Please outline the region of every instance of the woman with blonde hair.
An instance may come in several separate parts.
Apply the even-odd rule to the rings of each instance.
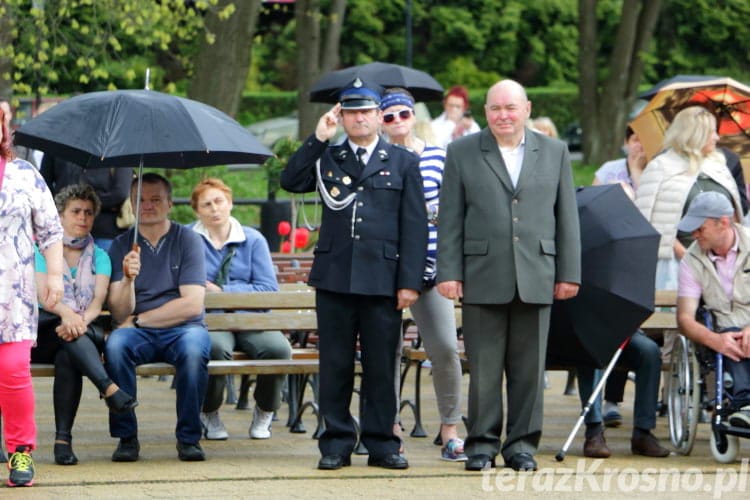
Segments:
[[[735,206],[737,221],[741,220],[742,213],[737,186],[726,164],[725,156],[715,149],[718,139],[716,118],[711,112],[700,106],[692,106],[679,111],[666,132],[664,142],[665,151],[649,162],[641,178],[641,183],[637,191],[635,202],[643,214],[661,234],[659,249],[659,262],[657,266],[657,289],[677,289],[677,263],[692,240],[691,235],[678,233],[676,225],[694,197],[702,191],[719,191],[726,195]]]
[[[677,113],[665,134],[664,143],[665,151],[651,160],[642,175],[636,193],[635,204],[646,218],[661,235],[658,252],[655,287],[662,290],[677,290],[679,261],[692,241],[691,234],[677,231],[677,224],[696,195],[705,191],[719,191],[730,199],[735,209],[735,217],[738,222],[743,218],[738,186],[726,164],[725,156],[715,148],[719,138],[717,131],[717,122],[715,116],[702,106],[690,106]],[[675,334],[665,335],[662,359],[668,361]]]

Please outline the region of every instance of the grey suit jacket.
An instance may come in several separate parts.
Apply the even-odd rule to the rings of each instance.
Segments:
[[[441,193],[438,234],[438,282],[454,280],[463,281],[464,302],[482,304],[505,304],[512,300],[517,290],[520,298],[524,303],[552,304],[555,282],[580,283],[581,269],[579,220],[568,151],[565,143],[525,129],[525,150],[519,181],[514,189],[495,139],[488,127],[480,132],[454,141],[448,147]]]

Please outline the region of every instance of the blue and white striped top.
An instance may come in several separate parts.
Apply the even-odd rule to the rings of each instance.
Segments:
[[[420,170],[423,180],[423,189],[427,208],[428,218],[431,219],[438,215],[438,210],[440,189],[442,185],[443,173],[446,154],[445,150],[439,147],[432,145],[427,145],[420,156]],[[428,235],[427,258],[424,276],[424,280],[432,280],[436,275],[437,245],[437,226],[428,221]]]

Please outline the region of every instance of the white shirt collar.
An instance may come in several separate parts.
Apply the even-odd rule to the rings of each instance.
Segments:
[[[518,152],[521,148],[525,146],[525,131],[520,142],[516,146],[512,147],[505,147],[498,145],[499,148],[502,153],[509,153],[514,154]]]
[[[246,237],[242,226],[237,219],[231,216],[229,217],[230,227],[230,232],[228,238],[224,243],[224,246],[231,243],[241,243],[245,241]],[[208,241],[210,242],[210,237],[206,227],[199,219],[193,227],[193,230],[202,236]]]
[[[373,153],[378,143],[379,139],[376,135],[375,140],[366,146],[364,146],[366,152],[363,156],[362,160],[366,165]],[[354,143],[349,139],[348,142],[349,146],[354,153],[356,158],[356,152],[358,148],[363,147]]]

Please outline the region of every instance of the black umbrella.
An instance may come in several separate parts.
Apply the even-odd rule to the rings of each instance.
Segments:
[[[184,168],[241,163],[261,163],[274,154],[231,117],[211,106],[192,100],[149,90],[121,90],[82,94],[64,101],[26,123],[15,132],[14,142],[78,164],[86,168],[111,167],[139,167],[138,186],[135,211],[137,229],[141,188],[142,167]]]
[[[182,168],[239,163],[261,163],[274,154],[232,118],[215,108],[197,101],[149,90],[120,90],[82,94],[64,101],[26,123],[15,132],[15,143],[72,161],[86,168],[107,167],[149,167]]]
[[[717,79],[720,76],[700,75],[688,75],[680,74],[670,78],[662,80],[646,91],[642,92],[637,96],[641,99],[649,100],[655,96],[662,88],[675,83],[694,83]]]
[[[432,76],[425,72],[404,66],[394,64],[378,62],[374,62],[351,67],[328,73],[319,79],[312,87],[310,91],[310,102],[336,103],[338,99],[338,93],[341,88],[350,83],[357,77],[368,83],[373,83],[385,88],[400,87],[407,89],[414,97],[416,101],[423,101],[442,100],[444,89]]]
[[[619,185],[609,185],[580,188],[577,194],[582,242],[582,282],[578,295],[573,299],[555,302],[553,306],[547,355],[548,365],[582,365],[604,367],[625,338],[631,336],[654,311],[655,273],[660,235],[641,214]]]

